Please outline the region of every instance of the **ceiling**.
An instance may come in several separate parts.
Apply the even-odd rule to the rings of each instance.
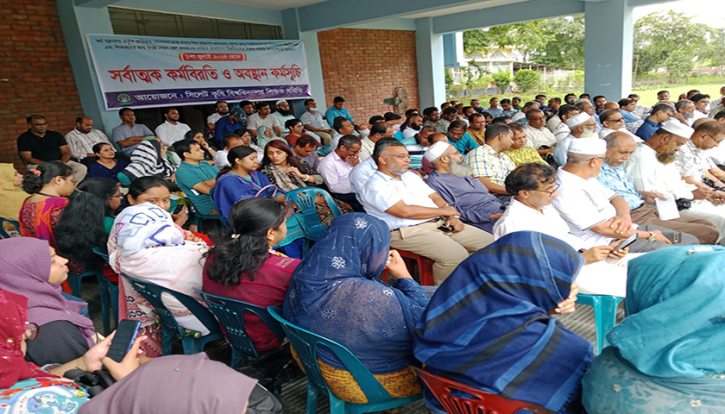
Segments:
[[[491,0],[487,1],[484,1],[477,3],[470,4],[439,9],[426,12],[408,15],[401,17],[415,19],[419,18],[440,16],[469,11],[484,9],[498,6],[524,2],[529,0]]]
[[[282,10],[290,8],[296,8],[318,3],[326,1],[327,0],[213,0],[217,1],[247,6],[257,7],[269,9]]]

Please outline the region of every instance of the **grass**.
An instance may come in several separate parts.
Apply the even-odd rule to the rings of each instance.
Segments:
[[[664,89],[669,91],[671,100],[676,101],[679,95],[693,89],[698,89],[702,93],[709,94],[712,100],[720,97],[719,90],[722,86],[725,86],[725,80],[722,83],[675,85],[667,87],[651,87],[634,89],[633,92],[640,96],[640,103],[644,105],[651,106],[657,102],[657,92]],[[494,95],[486,95],[455,98],[465,105],[468,105],[471,99],[480,99],[482,107],[488,107],[490,98],[495,97],[502,99],[507,98],[511,99],[515,96],[522,98],[522,105],[526,102],[534,99],[539,92],[531,93],[504,94]],[[545,93],[548,98],[557,96],[563,99],[568,92],[559,92],[555,93]],[[618,100],[621,98],[607,97],[609,101]],[[580,91],[571,91],[578,96],[584,92]]]

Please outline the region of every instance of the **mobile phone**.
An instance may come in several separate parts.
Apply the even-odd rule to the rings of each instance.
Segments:
[[[443,225],[439,227],[438,226],[438,230],[442,231],[446,233],[449,233],[453,231],[453,227],[451,226],[447,226]]]
[[[664,236],[670,240],[673,244],[677,244],[681,242],[681,238],[682,234],[681,232],[675,232],[671,233],[663,233]]]
[[[115,335],[108,351],[107,356],[115,361],[120,363],[129,351],[131,348],[136,338],[142,322],[128,319],[124,319],[119,322]]]
[[[614,251],[620,251],[634,243],[637,239],[639,235],[635,232],[632,236],[629,237],[616,248],[615,247]]]

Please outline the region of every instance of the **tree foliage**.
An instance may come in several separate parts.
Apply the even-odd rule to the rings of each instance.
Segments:
[[[506,70],[507,71],[503,71],[497,72],[492,74],[492,83],[499,88],[499,93],[505,93],[513,81],[510,71]]]
[[[521,69],[516,72],[514,76],[514,81],[519,89],[524,92],[528,92],[538,86],[540,81],[541,76],[539,72],[529,69]]]

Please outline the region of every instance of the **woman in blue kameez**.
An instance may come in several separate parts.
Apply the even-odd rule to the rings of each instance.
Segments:
[[[231,149],[228,154],[229,166],[223,170],[221,175],[218,179],[212,196],[216,211],[220,212],[226,222],[229,212],[234,204],[244,199],[259,197],[270,197],[285,203],[285,191],[272,184],[267,176],[256,170],[259,166],[257,153],[253,148],[243,145]],[[289,257],[301,258],[302,254],[303,232],[297,216],[293,215],[286,220],[287,236],[275,247],[284,247],[285,252]]]
[[[725,267],[725,246],[690,246],[686,247],[673,247],[650,253],[629,262],[625,320],[610,331],[607,338],[610,344],[595,360],[583,380],[583,403],[589,414],[657,413],[700,414],[725,412],[725,354],[722,349],[725,338],[725,281],[721,270]]]

